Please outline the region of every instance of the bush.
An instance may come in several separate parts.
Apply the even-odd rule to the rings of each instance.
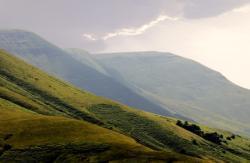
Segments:
[[[230,136],[226,137],[227,140],[231,140],[236,138],[237,137],[233,134]]]
[[[4,144],[3,149],[5,151],[9,150],[13,147],[9,144]]]
[[[203,137],[205,139],[212,142],[217,144],[221,144],[222,142],[221,137],[222,136],[215,132],[212,133],[205,133]]]
[[[177,120],[176,124],[181,127],[183,126],[183,123],[179,120]]]
[[[186,121],[185,120],[184,125],[179,119],[176,123],[176,125],[177,125],[197,135],[207,140],[217,144],[221,145],[222,142],[224,142],[223,139],[224,136],[219,134],[215,132],[211,133],[204,133],[198,125],[194,124],[190,124]],[[195,144],[198,142],[194,142],[193,142],[194,140],[192,141],[194,145]],[[231,136],[230,139],[231,141]]]
[[[198,145],[197,141],[196,140],[192,140],[192,142],[194,145]]]
[[[176,125],[181,126],[179,127],[185,128],[185,129],[194,133],[200,136],[204,135],[203,134],[203,130],[202,132],[201,129],[198,125],[193,124],[189,125],[189,124],[186,120],[184,124],[179,120],[176,122]]]

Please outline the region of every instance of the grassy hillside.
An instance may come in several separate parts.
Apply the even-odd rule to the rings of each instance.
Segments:
[[[164,115],[172,115],[168,111],[164,109],[159,105],[144,97],[134,92],[134,90],[127,87],[122,84],[115,79],[105,73],[105,71],[96,63],[91,58],[86,52],[81,51],[81,54],[84,54],[84,57],[80,57],[77,51],[73,50],[69,51],[74,53],[69,53],[57,47],[35,34],[30,32],[19,30],[0,30],[0,48],[4,49],[18,57],[21,58],[29,63],[38,67],[50,74],[57,76],[65,81],[69,82],[78,87],[91,92],[97,95],[107,97],[123,103],[127,105],[139,108],[148,111]]]
[[[250,91],[242,88],[232,83],[219,73],[212,70],[196,62],[169,53],[149,52],[144,52],[119,53],[94,55],[101,65],[103,65],[112,76],[124,84],[132,88],[137,88],[139,93],[153,99],[164,106],[168,109],[174,112],[182,115],[186,117],[192,117],[193,120],[201,123],[219,128],[222,128],[247,135],[250,135],[250,121],[249,117],[250,113]]]
[[[216,161],[247,162],[250,158],[250,143],[248,139],[237,136],[237,138],[221,145],[216,144],[206,140],[195,134],[184,129],[176,125],[176,119],[173,119],[137,110],[103,98],[95,96],[85,91],[80,90],[69,84],[52,77],[16,58],[0,50],[0,140],[1,152],[0,161],[4,162],[21,160],[26,161],[32,161],[36,160],[58,162],[76,162],[83,161],[87,162],[110,161],[127,162],[140,161],[138,162],[158,161],[162,162],[171,161],[201,162]],[[218,132],[226,136],[232,134],[227,132],[216,130]],[[201,127],[205,130],[211,131],[212,129]]]
[[[113,102],[95,96],[91,94],[77,89],[50,76],[45,74],[39,70],[20,61],[0,50],[0,68],[1,66],[0,78],[0,162],[19,161],[28,162],[26,161],[66,162],[70,161],[77,162],[81,161],[92,162],[105,161],[109,160],[116,161],[147,161],[152,160],[156,161],[177,160],[188,160],[193,161],[201,159],[193,158],[179,154],[170,150],[162,152],[155,151],[137,142],[132,138],[121,133],[104,128],[105,124],[87,111],[86,107],[100,103],[113,104]]]
[[[138,160],[136,161],[147,160],[182,160],[187,159],[194,162],[195,159],[184,156],[171,152],[162,153],[153,151],[146,147],[139,144],[134,140],[126,136],[83,121],[79,121],[67,118],[54,116],[43,116],[26,110],[10,102],[0,99],[1,108],[0,135],[4,149],[0,157],[0,160],[4,162],[13,161],[21,161],[25,162],[29,161],[58,162],[66,162],[70,161],[74,162],[85,161],[90,161],[95,162],[109,160],[119,161],[125,159]],[[5,148],[9,145],[10,149]]]
[[[102,96],[115,100],[127,105],[162,115],[172,116],[184,119],[188,119],[218,128],[223,128],[241,134],[249,135],[249,120],[248,115],[250,114],[249,105],[250,91],[239,87],[233,84],[220,74],[205,67],[195,62],[172,54],[152,52],[111,54],[103,54],[96,56],[91,55],[82,50],[72,49],[67,52],[55,46],[36,35],[29,32],[18,30],[2,30],[0,33],[0,48],[3,48],[17,56],[53,75],[54,75],[78,87],[96,94]],[[68,110],[71,107],[67,106]],[[50,101],[56,101],[55,99]]]

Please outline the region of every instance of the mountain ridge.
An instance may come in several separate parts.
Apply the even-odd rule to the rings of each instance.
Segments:
[[[119,53],[124,55],[113,54],[110,58],[105,58],[106,55],[81,55],[79,50],[77,55],[65,51],[44,40],[40,37],[30,32],[10,31],[6,32],[0,31],[0,46],[10,52],[41,68],[47,72],[75,85],[101,96],[107,97],[128,105],[148,111],[163,115],[168,115],[198,122],[218,128],[223,128],[238,133],[249,135],[250,129],[248,125],[249,121],[247,116],[249,112],[249,108],[250,104],[247,99],[250,95],[248,90],[243,89],[236,86],[227,80],[217,72],[211,70],[206,67],[191,60],[171,54],[167,53],[168,58],[163,53],[147,52],[147,56],[142,56],[145,52],[141,52],[137,55],[129,53]],[[86,54],[86,50],[82,53]]]
[[[128,105],[156,113],[167,115],[171,115],[171,113],[157,104],[152,102],[151,100],[139,95],[135,92],[109,76],[88,65],[80,60],[75,58],[69,53],[57,47],[43,39],[39,36],[31,32],[19,30],[10,30],[6,32],[3,29],[0,33],[0,47],[17,56],[49,73],[56,76],[81,88],[87,90],[96,94],[100,96],[104,96],[110,98]],[[20,41],[22,42],[20,45]]]
[[[148,52],[140,52],[136,53],[120,53],[102,54],[94,55],[100,62],[105,67],[113,73],[115,78],[119,79],[120,77],[114,74],[119,74],[122,76],[121,81],[128,82],[128,85],[134,85],[144,90],[149,97],[157,99],[159,103],[162,103],[171,109],[172,104],[172,110],[177,110],[181,108],[186,108],[197,105],[197,109],[193,108],[195,110],[202,110],[203,112],[212,108],[218,108],[219,110],[227,107],[231,109],[231,115],[238,114],[239,116],[240,111],[234,112],[232,110],[234,108],[241,108],[238,106],[231,106],[227,104],[234,100],[236,104],[244,103],[241,110],[245,110],[246,114],[241,114],[238,120],[233,122],[241,121],[242,119],[248,120],[246,116],[249,111],[246,107],[250,105],[247,101],[247,97],[250,95],[249,90],[239,87],[224,77],[221,73],[212,70],[207,67],[202,65],[195,61],[174,55],[170,53]],[[180,110],[180,114],[186,117],[190,117],[195,115],[196,113],[187,115],[184,110]],[[200,120],[194,118],[192,119],[201,123],[204,118],[205,114]],[[228,114],[228,111],[224,109],[224,112],[218,114]],[[243,123],[237,127],[233,127],[236,129],[242,125],[248,127]],[[202,104],[191,104],[197,101]],[[232,124],[229,119],[227,123]],[[249,132],[242,130],[245,134]],[[218,112],[214,109],[214,113]],[[212,125],[216,128],[216,124]],[[230,126],[226,129],[230,130]],[[210,105],[215,103],[215,106]],[[208,108],[205,110],[202,107]],[[246,121],[245,124],[250,123]],[[148,79],[149,76],[152,80]],[[117,71],[114,73],[111,71]],[[160,89],[157,89],[158,85]]]
[[[22,160],[33,162],[37,161],[46,162],[77,162],[81,161],[98,162],[102,161],[147,162],[155,161],[162,162],[170,161],[203,162],[235,161],[237,160],[246,161],[250,158],[250,154],[248,150],[250,144],[249,140],[240,136],[236,135],[236,138],[226,143],[218,144],[207,140],[177,125],[177,119],[166,117],[135,109],[102,97],[99,97],[45,73],[42,71],[9,54],[5,51],[0,51],[0,142],[0,161],[7,162]],[[227,137],[232,136],[232,133],[209,128],[204,126],[200,126],[204,132],[217,132],[224,135],[223,142]]]

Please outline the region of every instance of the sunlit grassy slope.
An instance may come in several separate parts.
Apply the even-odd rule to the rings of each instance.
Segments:
[[[10,102],[0,99],[1,107],[1,115],[0,128],[1,138],[6,140],[1,143],[11,144],[13,150],[2,153],[2,160],[5,161],[11,160],[11,157],[16,156],[21,157],[17,159],[29,159],[27,160],[37,159],[43,161],[51,159],[59,161],[63,158],[66,157],[77,159],[78,156],[70,157],[70,154],[81,154],[94,160],[98,160],[97,155],[102,160],[114,158],[114,154],[122,155],[127,150],[129,152],[134,152],[140,155],[148,154],[154,156],[160,155],[159,158],[166,159],[169,157],[164,157],[157,153],[135,142],[133,139],[126,136],[83,121],[79,121],[63,117],[49,116],[43,116],[26,110]],[[35,152],[38,148],[41,155],[38,157],[30,157],[21,151],[24,150],[31,154]],[[65,150],[65,153],[53,153],[55,150]],[[52,152],[51,156],[47,156],[48,152]],[[175,156],[170,154],[170,158],[174,158]],[[63,157],[60,159],[55,158],[59,156]],[[8,135],[10,135],[8,139]]]
[[[0,162],[15,161],[30,161],[39,160],[45,162],[96,162],[100,161],[129,162],[184,161],[188,162],[215,161],[247,162],[250,158],[250,145],[249,140],[238,136],[227,144],[217,145],[207,141],[196,135],[176,125],[176,120],[169,118],[133,109],[115,102],[99,97],[84,91],[80,90],[69,84],[52,77],[16,58],[8,54],[4,51],[0,51],[0,158]],[[232,134],[227,132],[216,130],[226,136]],[[206,127],[205,130],[213,130]]]

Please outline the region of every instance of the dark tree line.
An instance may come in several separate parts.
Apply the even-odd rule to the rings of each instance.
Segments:
[[[234,134],[225,138],[228,140],[231,140],[236,138],[236,137]]]
[[[203,131],[201,129],[198,125],[194,124],[190,124],[186,121],[183,123],[182,121],[178,120],[176,124],[181,127],[201,137],[211,142],[221,145],[223,143],[221,142],[228,143],[224,140],[223,139],[223,135],[216,133],[218,132],[206,133]]]

